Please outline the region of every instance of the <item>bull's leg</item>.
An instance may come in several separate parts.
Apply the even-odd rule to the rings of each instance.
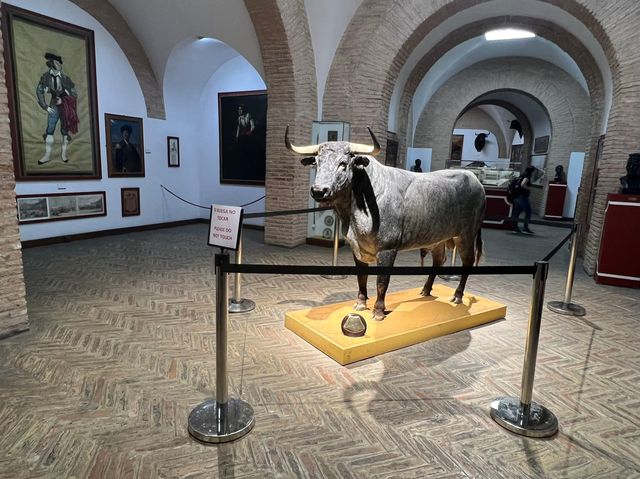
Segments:
[[[367,285],[368,275],[357,275],[358,284],[359,290],[356,304],[354,305],[353,309],[357,311],[361,311],[366,309],[367,307],[366,303],[368,298],[367,293]],[[368,266],[367,263],[361,262],[354,255],[354,259],[356,266]]]
[[[431,253],[432,253],[433,266],[436,267],[442,266],[446,260],[446,252],[445,243],[442,243],[432,249]],[[421,292],[421,296],[431,296],[431,292],[436,275],[434,274],[430,274]]]
[[[463,267],[472,267],[475,261],[475,256],[474,237],[460,241],[456,241],[456,245],[459,256],[460,256]],[[457,304],[461,304],[468,276],[468,274],[463,274],[457,288],[451,301]]]
[[[385,309],[385,298],[389,283],[390,275],[379,275],[377,278],[377,296],[373,312],[373,319],[379,321],[384,319],[385,315],[384,311]],[[393,266],[397,254],[397,250],[385,250],[377,253],[377,266]]]
[[[429,250],[424,248],[420,249],[420,266],[423,267],[424,267],[424,259],[427,254],[428,254]]]

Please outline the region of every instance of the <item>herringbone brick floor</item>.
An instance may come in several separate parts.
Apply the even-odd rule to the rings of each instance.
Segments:
[[[469,279],[468,290],[508,304],[507,320],[453,334],[343,368],[283,327],[284,311],[354,298],[356,279],[334,280],[305,276],[244,276],[242,295],[257,301],[256,311],[229,317],[229,368],[231,393],[248,401],[256,411],[256,427],[246,438],[223,446],[203,446],[188,437],[186,417],[193,407],[213,394],[215,359],[213,248],[206,246],[206,224],[117,236],[24,250],[31,331],[0,342],[0,478],[173,478],[248,477],[443,478],[466,477],[497,478],[554,477],[595,478],[640,477],[640,355],[640,291],[596,285],[578,269],[573,299],[587,308],[586,318],[570,318],[545,311],[533,398],[551,409],[560,419],[560,434],[549,440],[525,439],[507,432],[494,423],[487,412],[494,397],[519,393],[531,280],[527,277],[478,277]],[[486,264],[529,264],[552,248],[567,231],[538,227],[536,237],[514,236],[501,231],[485,230]],[[263,245],[260,232],[246,231],[245,263],[329,265],[330,250],[309,246],[287,249]],[[565,248],[553,259],[546,300],[562,299],[568,254]],[[420,286],[425,278],[392,277],[391,290]],[[401,253],[398,264],[417,265],[418,253]],[[349,248],[341,248],[339,264],[351,265]]]

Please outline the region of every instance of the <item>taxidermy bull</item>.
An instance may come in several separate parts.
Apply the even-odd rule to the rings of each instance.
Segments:
[[[373,156],[380,151],[379,143],[369,128],[373,146],[344,142],[327,142],[317,145],[297,147],[289,143],[287,126],[284,142],[290,151],[303,156],[302,164],[316,166],[316,176],[310,195],[323,206],[333,206],[342,222],[344,234],[352,249],[356,265],[363,266],[375,263],[380,266],[393,266],[398,250],[420,249],[422,257],[431,251],[434,266],[441,266],[446,259],[446,243],[453,242],[457,247],[463,266],[471,266],[479,261],[482,251],[481,226],[485,209],[485,190],[473,173],[462,170],[445,170],[428,173],[416,173],[382,165]],[[383,320],[385,313],[385,298],[390,276],[377,276],[377,297],[373,310],[373,320]],[[359,292],[355,310],[366,310],[367,292],[367,275],[358,275]],[[468,275],[463,275],[451,301],[457,304],[461,304]],[[430,296],[435,277],[433,273],[428,278],[421,292],[422,296]]]

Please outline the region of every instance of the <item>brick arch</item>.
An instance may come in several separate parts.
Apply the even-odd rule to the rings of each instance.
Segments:
[[[103,25],[106,30],[111,34],[127,58],[140,84],[147,110],[147,116],[151,118],[164,119],[166,118],[162,87],[155,75],[144,49],[129,27],[126,21],[120,14],[108,1],[80,0],[69,0],[84,10]]]
[[[521,110],[510,102],[496,99],[489,99],[485,100],[481,97],[469,105],[467,109],[486,104],[489,105],[495,105],[504,108],[512,113],[520,123],[522,127],[524,140],[523,145],[523,156],[528,159],[532,151],[533,139],[533,130],[526,114]],[[462,115],[466,110],[465,108],[460,115]]]
[[[365,0],[360,6],[341,42],[334,59],[325,90],[323,111],[326,117],[339,118],[352,121],[352,136],[366,138],[366,129],[361,125],[373,125],[379,131],[386,131],[387,109],[397,76],[409,55],[429,32],[455,14],[489,0],[454,0],[434,2],[405,2],[386,0]],[[566,10],[587,26],[601,43],[613,69],[616,64],[615,51],[605,31],[589,8],[582,4],[594,0],[540,0]]]
[[[571,151],[584,151],[587,143],[587,131],[591,121],[589,99],[577,82],[561,69],[552,64],[539,60],[512,57],[503,59],[496,59],[480,62],[460,72],[449,79],[433,96],[419,117],[414,143],[416,147],[432,148],[432,169],[443,169],[450,147],[450,135],[456,120],[461,112],[473,101],[490,92],[507,89],[517,91],[537,100],[547,111],[551,124],[552,131],[546,167],[549,172],[557,164],[562,164],[566,169]],[[542,192],[536,191],[532,194],[534,207],[540,211],[546,197],[546,185]]]
[[[559,46],[576,61],[586,80],[589,90],[592,111],[596,113],[593,117],[590,133],[591,138],[598,138],[600,130],[600,125],[603,120],[604,87],[602,76],[596,63],[589,51],[574,37],[570,33],[550,22],[521,17],[496,17],[469,24],[453,32],[431,49],[418,63],[412,72],[404,88],[399,105],[398,120],[398,136],[403,139],[407,138],[407,122],[413,96],[422,79],[440,57],[460,43],[483,34],[486,29],[505,25],[517,28],[525,28],[550,41]],[[399,150],[405,151],[404,145],[400,144]]]
[[[303,0],[245,0],[245,4],[251,17],[260,43],[268,92],[266,193],[266,207],[268,211],[284,210],[308,205],[309,171],[300,164],[299,159],[286,150],[283,139],[286,125],[291,124],[291,140],[300,144],[309,144],[311,137],[311,125],[317,116],[317,99],[315,66],[310,34]],[[268,218],[265,223],[265,242],[291,247],[305,242],[307,234],[307,215]]]

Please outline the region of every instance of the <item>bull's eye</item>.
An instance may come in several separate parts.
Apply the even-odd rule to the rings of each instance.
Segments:
[[[341,161],[339,164],[339,168],[343,170],[346,170],[347,166],[347,162],[345,161]]]

